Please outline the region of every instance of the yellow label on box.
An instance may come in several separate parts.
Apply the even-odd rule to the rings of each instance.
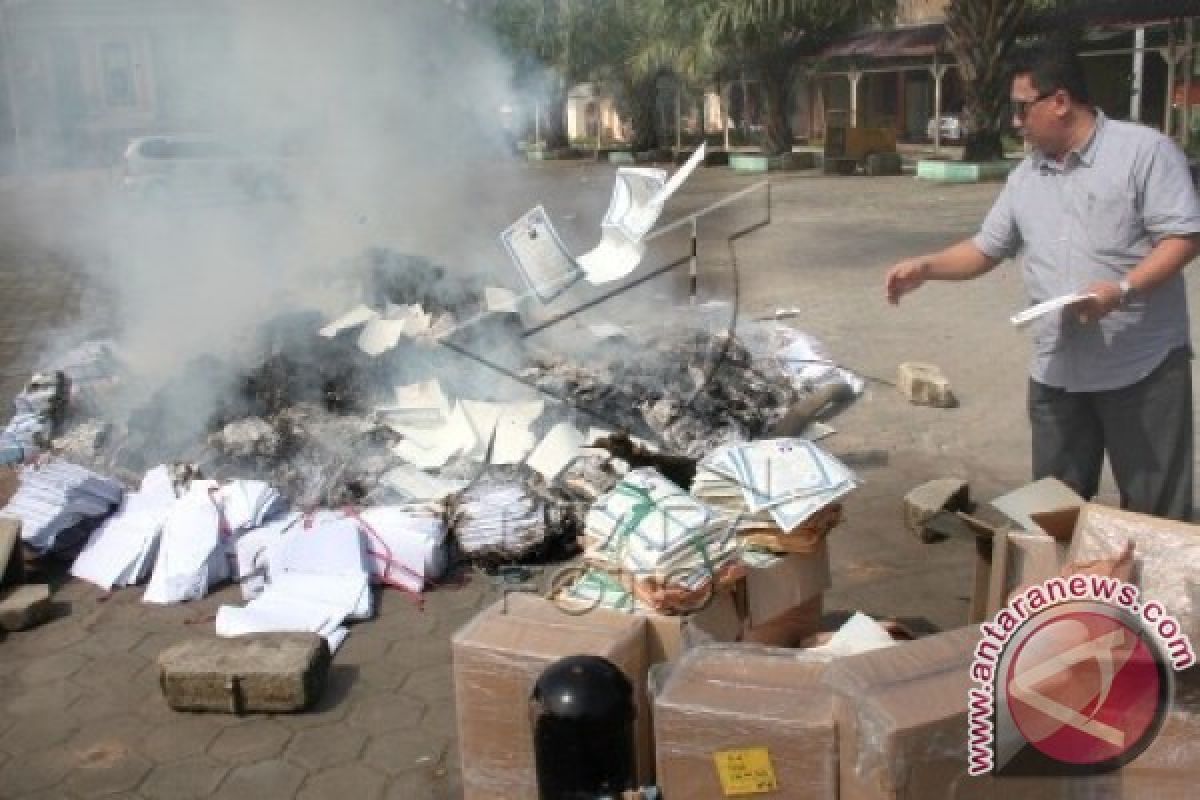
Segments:
[[[717,752],[713,755],[724,795],[728,797],[765,793],[778,790],[778,784],[771,763],[768,748],[751,748]]]

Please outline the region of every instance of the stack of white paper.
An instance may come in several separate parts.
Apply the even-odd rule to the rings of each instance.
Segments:
[[[262,593],[270,579],[272,565],[276,562],[286,535],[297,526],[304,516],[298,512],[284,514],[265,524],[244,533],[235,541],[235,562],[236,578],[239,582],[244,600],[251,600]]]
[[[216,495],[226,523],[232,532],[238,533],[262,526],[267,520],[284,509],[286,503],[278,491],[265,482],[256,480],[235,480],[220,487]]]
[[[740,558],[735,527],[653,469],[643,468],[630,471],[613,490],[597,499],[585,518],[586,557],[589,563],[614,573],[632,575],[635,579],[676,586],[689,590],[698,590],[706,586],[721,569]]]
[[[156,556],[161,529],[168,511],[177,500],[167,467],[161,465],[145,473],[139,491],[126,494],[118,510],[97,529],[71,567],[71,574],[109,591],[115,586],[129,586],[142,582],[148,577],[149,567]]]
[[[269,631],[309,631],[325,636],[332,651],[344,638],[343,622],[348,619],[368,619],[372,613],[366,550],[358,525],[354,520],[332,512],[319,512],[311,517],[289,527],[274,544],[269,569],[269,581],[260,594],[243,608],[224,606],[218,611],[216,625],[217,635],[230,636]]]
[[[446,549],[447,531],[444,506],[433,503],[418,503],[405,505],[371,507],[361,511],[356,517],[366,542],[369,572],[375,582],[413,592],[421,592],[427,584],[439,580],[444,574],[448,561]]]
[[[776,527],[785,532],[791,532],[819,511],[857,488],[859,480],[845,465],[813,443],[804,439],[771,439],[720,447],[700,463],[692,489],[692,495],[734,519],[738,530]]]
[[[228,578],[230,570],[221,541],[221,519],[215,496],[218,485],[215,481],[193,480],[186,493],[170,506],[163,521],[157,554],[150,580],[142,599],[146,603],[170,604],[199,599],[206,595],[210,586]]]
[[[54,549],[61,534],[79,523],[86,517],[105,517],[122,499],[123,489],[119,483],[58,459],[52,459],[38,465],[25,467],[20,474],[20,486],[3,510],[4,514],[19,518],[22,523],[21,537],[28,546],[40,555]]]
[[[460,499],[453,520],[453,528],[461,550],[468,557],[494,556],[504,558],[519,558],[542,544],[547,534],[543,505],[519,484],[489,481],[477,484],[467,489]]]

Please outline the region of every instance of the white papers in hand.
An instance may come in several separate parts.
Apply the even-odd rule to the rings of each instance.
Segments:
[[[1011,323],[1018,328],[1024,328],[1032,322],[1046,315],[1060,310],[1066,307],[1096,296],[1090,293],[1076,293],[1056,297],[1028,308],[1010,318]]]
[[[538,206],[526,213],[501,234],[501,242],[528,286],[541,301],[549,302],[571,285],[582,275],[581,270],[565,247],[542,206]]]

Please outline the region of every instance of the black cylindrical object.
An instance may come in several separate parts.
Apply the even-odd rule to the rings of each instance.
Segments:
[[[635,763],[633,687],[624,674],[609,661],[601,657],[580,655],[561,659],[544,670],[535,686],[530,700],[539,795],[542,800],[595,800],[620,797],[623,791],[636,788]]]

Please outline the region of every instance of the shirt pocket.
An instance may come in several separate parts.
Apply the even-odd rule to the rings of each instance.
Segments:
[[[1136,241],[1138,227],[1137,220],[1136,194],[1126,187],[1104,187],[1088,193],[1085,223],[1092,246],[1099,252],[1116,253],[1128,251]]]

